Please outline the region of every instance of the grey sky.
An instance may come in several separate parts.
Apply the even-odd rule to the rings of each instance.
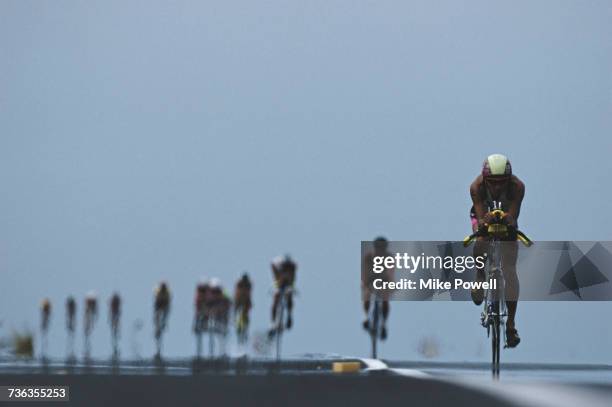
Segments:
[[[63,302],[69,292],[81,298],[92,287],[106,300],[115,288],[125,297],[123,353],[130,356],[129,322],[142,317],[147,325],[139,337],[144,355],[151,354],[151,287],[161,278],[169,279],[175,298],[166,351],[185,356],[194,348],[190,330],[194,284],[203,275],[217,276],[230,285],[245,268],[255,277],[253,326],[260,330],[268,326],[271,280],[268,261],[277,254],[291,252],[299,263],[296,328],[287,339],[287,353],[330,352],[359,355],[367,353],[367,336],[360,331],[359,242],[383,233],[393,240],[461,239],[468,231],[469,187],[484,157],[491,152],[506,152],[527,188],[520,226],[536,240],[610,240],[609,185],[612,123],[612,4],[608,1],[525,1],[509,3],[482,1],[299,1],[51,2],[0,0],[0,274],[0,319],[5,320],[2,330],[38,325],[37,304],[46,295],[55,304],[51,348],[57,356],[64,351]],[[612,363],[607,346],[612,339],[610,324],[602,325],[612,308],[611,304],[530,304],[520,304],[517,324],[525,342],[504,359]],[[422,336],[436,336],[442,347],[441,359],[487,360],[485,334],[478,326],[479,310],[469,304],[393,303],[389,339],[381,354],[393,358],[417,358],[416,345]],[[95,334],[94,354],[109,355],[106,303]]]

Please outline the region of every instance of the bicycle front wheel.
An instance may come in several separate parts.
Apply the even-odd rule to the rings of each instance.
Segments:
[[[498,315],[493,318],[491,329],[492,333],[491,335],[492,343],[492,374],[493,378],[498,379],[500,371],[500,344],[501,340],[500,329],[500,319]]]
[[[276,325],[276,357],[277,361],[280,361],[282,336],[284,319],[285,304],[283,299],[279,305],[280,307],[278,318]]]

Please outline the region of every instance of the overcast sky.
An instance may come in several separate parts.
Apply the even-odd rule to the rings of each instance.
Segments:
[[[612,136],[612,3],[608,1],[285,1],[0,1],[0,318],[5,336],[13,329],[38,328],[38,302],[47,295],[54,303],[50,350],[59,357],[64,351],[63,303],[68,293],[77,296],[81,309],[84,293],[94,288],[105,302],[94,340],[94,355],[110,355],[106,301],[115,288],[125,301],[123,355],[132,356],[132,342],[137,342],[143,355],[152,354],[151,300],[154,283],[168,279],[174,298],[166,351],[173,355],[189,355],[195,346],[190,331],[194,285],[201,276],[217,276],[230,286],[245,269],[255,278],[253,329],[268,328],[271,282],[269,263],[273,256],[290,251],[298,263],[295,330],[286,338],[285,353],[332,352],[348,355],[368,355],[368,337],[360,330],[359,243],[380,234],[396,240],[459,240],[470,231],[468,188],[488,153],[507,153],[517,174],[527,184],[520,228],[536,240],[611,240],[610,187]],[[504,353],[504,361],[611,362],[612,325],[608,323],[612,304],[520,303],[516,324],[524,340],[518,349]],[[435,337],[443,360],[488,360],[488,343],[478,323],[480,309],[468,303],[394,303],[391,311],[389,340],[380,355],[396,359],[421,359],[416,347],[423,337]],[[143,331],[135,334],[130,327],[138,317],[146,322]]]

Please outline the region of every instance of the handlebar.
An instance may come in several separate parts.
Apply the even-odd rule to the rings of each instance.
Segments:
[[[505,237],[512,233],[516,234],[517,240],[521,241],[527,248],[534,244],[523,232],[509,225],[502,223],[505,214],[502,210],[497,209],[488,213],[495,219],[492,223],[488,224],[486,230],[480,230],[464,238],[463,243],[464,247],[466,247],[473,243],[478,237],[491,237],[489,236]]]

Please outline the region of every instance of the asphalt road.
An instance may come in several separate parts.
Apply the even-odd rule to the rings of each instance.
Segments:
[[[161,363],[136,362],[117,365],[101,361],[83,365],[78,364],[50,363],[44,366],[36,364],[0,363],[0,385],[57,385],[70,386],[70,401],[57,405],[92,406],[200,406],[209,404],[223,406],[289,406],[366,406],[389,405],[472,407],[476,405],[502,406],[564,407],[577,405],[588,407],[608,406],[612,404],[612,381],[592,381],[558,380],[554,378],[535,379],[527,373],[521,380],[521,371],[528,371],[528,367],[509,367],[507,371],[514,371],[512,378],[494,383],[487,373],[486,366],[467,366],[460,364],[424,364],[401,362],[387,364],[374,360],[363,360],[361,372],[350,374],[336,374],[331,372],[332,359],[288,360],[280,364],[269,361],[221,361],[196,363],[186,360]],[[23,406],[31,404],[22,402],[0,402],[0,406],[11,405]],[[608,370],[602,368],[593,377],[599,377]],[[569,368],[569,377],[575,374]]]

